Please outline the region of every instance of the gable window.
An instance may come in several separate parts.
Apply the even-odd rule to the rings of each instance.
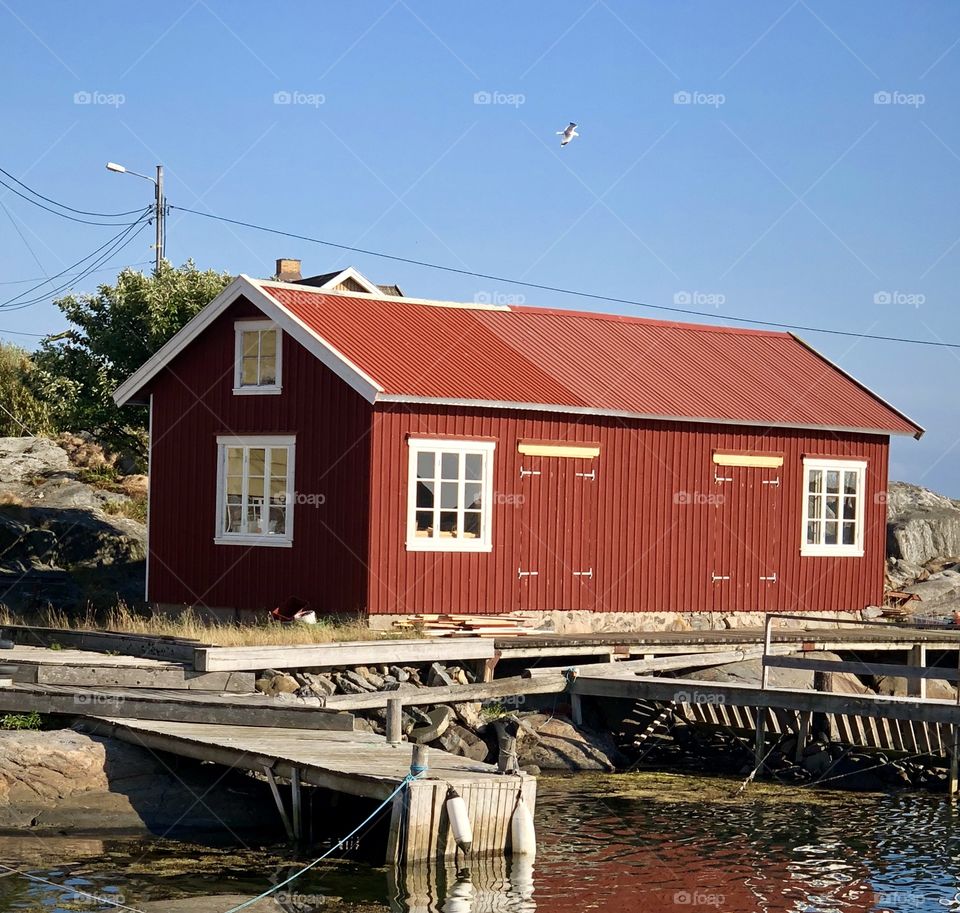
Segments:
[[[257,320],[235,322],[235,351],[234,394],[247,394],[281,393],[282,338],[280,329],[270,321]]]
[[[804,459],[804,487],[802,555],[817,556],[863,556],[864,479],[867,464],[862,460]]]
[[[492,461],[495,443],[484,441],[458,441],[409,438],[409,457],[407,549],[414,550],[457,551],[491,551]]]
[[[293,436],[262,436],[250,437],[222,436],[218,439],[218,482],[216,544],[272,545],[287,546],[292,544],[293,520],[294,464],[295,443]]]

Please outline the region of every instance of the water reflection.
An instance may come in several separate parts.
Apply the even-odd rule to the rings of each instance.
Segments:
[[[296,881],[287,895],[250,907],[250,913],[487,913],[571,913],[862,913],[887,910],[899,913],[935,913],[960,908],[960,822],[956,804],[929,794],[854,795],[777,787],[759,788],[733,800],[737,782],[686,778],[652,781],[635,776],[541,780],[537,816],[539,845],[536,860],[470,859],[460,865],[424,865],[396,872],[342,861],[318,867]],[[63,884],[81,884],[94,895],[121,892],[129,906],[152,913],[219,913],[282,880],[302,865],[277,846],[256,850],[185,848],[183,844],[14,838],[0,839],[0,862],[15,864]],[[0,878],[0,913],[29,913],[61,907],[59,892],[12,877]]]
[[[534,894],[534,861],[528,857],[518,857],[512,861],[500,856],[471,860],[469,867],[457,867],[452,864],[422,864],[393,871],[388,875],[393,899],[390,908],[393,913],[532,913],[537,910]]]

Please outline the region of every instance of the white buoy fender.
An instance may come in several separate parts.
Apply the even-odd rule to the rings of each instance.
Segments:
[[[536,838],[533,818],[522,797],[520,797],[512,817],[511,825],[512,853],[516,855],[523,855],[534,856],[536,852]]]
[[[445,806],[456,845],[465,853],[469,853],[473,840],[471,827],[465,802],[451,786],[448,790]]]

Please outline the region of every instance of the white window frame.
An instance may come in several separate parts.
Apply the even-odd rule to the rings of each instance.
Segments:
[[[412,437],[408,439],[408,483],[406,548],[411,551],[452,552],[492,552],[493,461],[495,441]],[[481,474],[481,528],[479,537],[471,539],[451,537],[445,538],[416,536],[417,457],[423,451],[437,451],[463,453],[480,453],[483,459]],[[459,502],[458,515],[462,517],[463,506],[462,487],[465,481],[460,479],[461,495]]]
[[[295,492],[295,435],[261,435],[251,436],[219,435],[217,439],[217,484],[215,537],[214,542],[219,545],[230,545],[288,547],[293,546],[293,531]],[[226,532],[225,527],[226,501],[226,471],[227,449],[238,447],[248,448],[267,447],[287,447],[286,507],[285,532],[281,535],[267,533],[257,534]],[[244,453],[244,492],[246,492],[248,473],[248,453]],[[264,480],[266,497],[268,497],[269,475]]]
[[[866,476],[867,462],[863,460],[804,458],[803,465],[801,544],[800,556],[860,557],[864,554],[863,538],[864,534],[864,505],[866,494]],[[833,470],[842,472],[854,470],[857,474],[857,490],[855,528],[855,543],[845,544],[839,541],[835,544],[818,543],[810,545],[807,541],[807,526],[810,519],[809,512],[810,478],[811,471],[817,470],[825,472]],[[842,512],[843,485],[841,480],[841,516]],[[826,488],[825,484],[821,496],[826,499]],[[838,539],[842,537],[842,526],[838,533]]]
[[[279,326],[275,322],[268,320],[253,319],[234,322],[235,342],[233,395],[247,395],[280,394],[282,390],[282,367],[283,333]],[[242,381],[243,359],[243,332],[272,330],[276,332],[276,345],[275,366],[276,380],[274,384],[264,385],[244,385]]]

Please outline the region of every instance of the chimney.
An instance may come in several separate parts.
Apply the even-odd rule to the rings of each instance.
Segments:
[[[301,261],[298,259],[277,259],[275,278],[280,281],[289,282],[298,282],[302,279],[301,270]]]

